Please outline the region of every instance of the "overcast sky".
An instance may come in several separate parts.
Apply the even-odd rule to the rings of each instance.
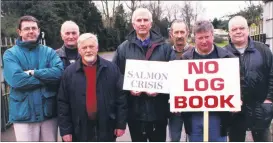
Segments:
[[[250,2],[242,1],[191,1],[193,4],[198,3],[198,5],[200,5],[206,10],[200,16],[201,18],[213,20],[216,16],[216,18],[220,18],[228,14],[235,13],[246,7],[249,3]],[[179,5],[183,5],[184,1],[161,1],[163,7],[166,6],[175,4]],[[101,1],[95,1],[95,3],[101,11]],[[262,1],[252,1],[252,3],[256,4],[263,3]],[[110,5],[114,2],[110,1],[109,2]],[[125,9],[126,9],[126,5],[124,4]],[[120,2],[123,3],[124,3],[124,1]],[[149,1],[144,1],[147,2]],[[128,1],[127,3],[129,3]]]

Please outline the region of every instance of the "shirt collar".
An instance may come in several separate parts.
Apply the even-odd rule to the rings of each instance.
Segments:
[[[182,51],[182,52],[186,51],[189,47],[189,44],[187,42]],[[174,45],[172,46],[173,50],[175,50],[176,52],[180,52],[176,50]]]
[[[196,52],[201,55],[209,55],[211,52],[212,54],[212,52],[214,49],[214,45],[212,45],[212,47],[211,51],[207,54],[201,54],[198,50],[198,48],[195,48],[195,52]]]

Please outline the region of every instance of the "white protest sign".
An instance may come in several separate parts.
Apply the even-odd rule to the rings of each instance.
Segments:
[[[239,58],[226,58],[224,59],[196,60],[185,60],[173,61],[169,62],[171,68],[173,69],[169,71],[170,89],[170,108],[172,112],[191,111],[232,111],[241,111],[240,86]]]
[[[149,61],[141,60],[133,60],[127,59],[126,62],[126,66],[124,76],[124,80],[123,89],[125,90],[129,90],[147,92],[165,93],[169,93],[168,78],[168,66],[169,66],[168,62]]]

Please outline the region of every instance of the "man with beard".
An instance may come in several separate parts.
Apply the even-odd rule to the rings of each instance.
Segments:
[[[248,26],[247,21],[244,17],[240,16],[236,16],[231,18],[229,22],[229,34],[231,39],[229,44],[225,48],[231,52],[240,59],[241,93],[241,99],[243,104],[241,112],[235,113],[233,115],[229,137],[230,141],[235,142],[244,142],[245,140],[246,130],[251,130],[253,138],[255,142],[271,142],[270,128],[269,130],[270,125],[273,115],[273,109],[272,105],[273,97],[273,67],[272,62],[273,58],[270,50],[265,44],[258,42],[252,40],[249,36],[249,30]]]
[[[172,48],[173,48],[176,54],[176,58],[177,60],[180,59],[183,53],[192,48],[187,42],[189,31],[187,26],[183,20],[174,20],[171,26],[169,34],[170,34],[170,39],[174,44]],[[182,114],[180,113],[170,113],[169,124],[169,132],[171,141],[178,142],[180,141],[181,136],[182,132],[183,122]]]
[[[213,33],[214,29],[213,25],[207,20],[196,21],[196,22],[193,28],[193,32],[195,37],[195,48],[190,49],[182,55],[182,59],[186,60],[201,59],[211,59],[226,58],[230,58],[235,57],[233,54],[223,49],[218,47],[213,43],[214,39]],[[227,140],[228,122],[230,118],[231,114],[230,112],[209,112],[209,142],[226,142]],[[203,112],[185,112],[182,114],[184,119],[186,132],[189,136],[189,142],[203,142]]]
[[[56,99],[57,89],[55,88],[59,82],[63,69],[63,64],[61,60],[54,50],[51,48],[40,44],[41,36],[39,36],[40,32],[38,25],[38,20],[32,16],[24,16],[20,18],[17,31],[20,37],[16,40],[16,45],[6,50],[3,57],[4,67],[4,77],[10,87],[9,106],[9,122],[13,122],[16,139],[17,141],[30,142],[38,142],[40,141],[57,142],[57,124]]]
[[[98,51],[98,40],[95,34],[85,33],[80,36],[77,41],[79,53],[81,57],[73,64],[67,67],[63,74],[59,91],[58,100],[58,116],[61,138],[66,142],[76,141],[77,142],[112,142],[116,140],[116,138],[121,136],[125,133],[127,114],[127,99],[122,89],[123,79],[118,67],[114,64],[104,59],[97,55]]]
[[[71,21],[66,21],[62,24],[60,33],[63,41],[64,42],[63,46],[56,51],[59,56],[63,62],[64,66],[64,69],[72,63],[74,63],[79,57],[77,47],[77,40],[80,34],[78,25],[75,22]]]
[[[133,13],[132,18],[132,22],[134,29],[127,37],[127,40],[120,44],[117,49],[113,59],[113,62],[117,64],[121,72],[124,76],[125,69],[126,59],[149,60],[150,61],[169,61],[175,59],[175,54],[174,52],[161,35],[153,30],[151,30],[152,24],[152,16],[151,12],[147,9],[143,8],[137,8]],[[151,93],[136,91],[130,91],[127,96],[128,100],[129,112],[128,110],[129,116],[128,123],[131,137],[132,141],[144,142],[149,141],[153,141],[164,142],[166,139],[166,129],[168,116],[170,111],[168,102],[169,98],[169,94],[163,94]]]

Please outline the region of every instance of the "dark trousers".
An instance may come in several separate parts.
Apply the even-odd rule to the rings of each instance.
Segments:
[[[103,138],[100,137],[99,127],[98,125],[98,121],[90,120],[89,119],[87,123],[88,129],[86,137],[87,135],[87,142],[115,142],[116,140],[116,136],[114,134],[114,130],[112,136],[108,136]]]
[[[169,132],[170,138],[172,142],[180,142],[181,134],[182,134],[183,120],[181,114],[182,113],[171,113],[169,120]]]
[[[246,129],[245,128],[241,128],[237,126],[236,128],[236,126],[232,126],[230,129],[229,136],[229,141],[232,142],[244,142],[245,140],[246,133]],[[252,135],[254,142],[271,142],[272,139],[271,138],[270,130],[268,127],[267,129],[253,130],[251,130]]]
[[[232,142],[244,142],[245,140],[246,133],[247,129],[246,121],[243,115],[244,114],[237,114],[237,116],[235,116],[232,123],[230,127],[229,134],[229,141]],[[271,142],[271,138],[270,131],[269,127],[265,129],[252,129],[251,131],[254,142]]]
[[[227,136],[221,136],[221,126],[220,128],[221,123],[219,122],[221,122],[220,118],[218,114],[214,112],[211,112],[209,116],[209,142],[226,142],[227,140]],[[193,113],[192,116],[192,123],[191,128],[192,126],[192,131],[190,135],[189,136],[189,142],[203,142],[203,113]]]
[[[150,122],[146,121],[130,120],[129,119],[128,124],[130,133],[132,141],[133,142],[148,142],[146,141],[153,142],[165,142],[166,140],[166,131],[167,121],[154,121]]]

